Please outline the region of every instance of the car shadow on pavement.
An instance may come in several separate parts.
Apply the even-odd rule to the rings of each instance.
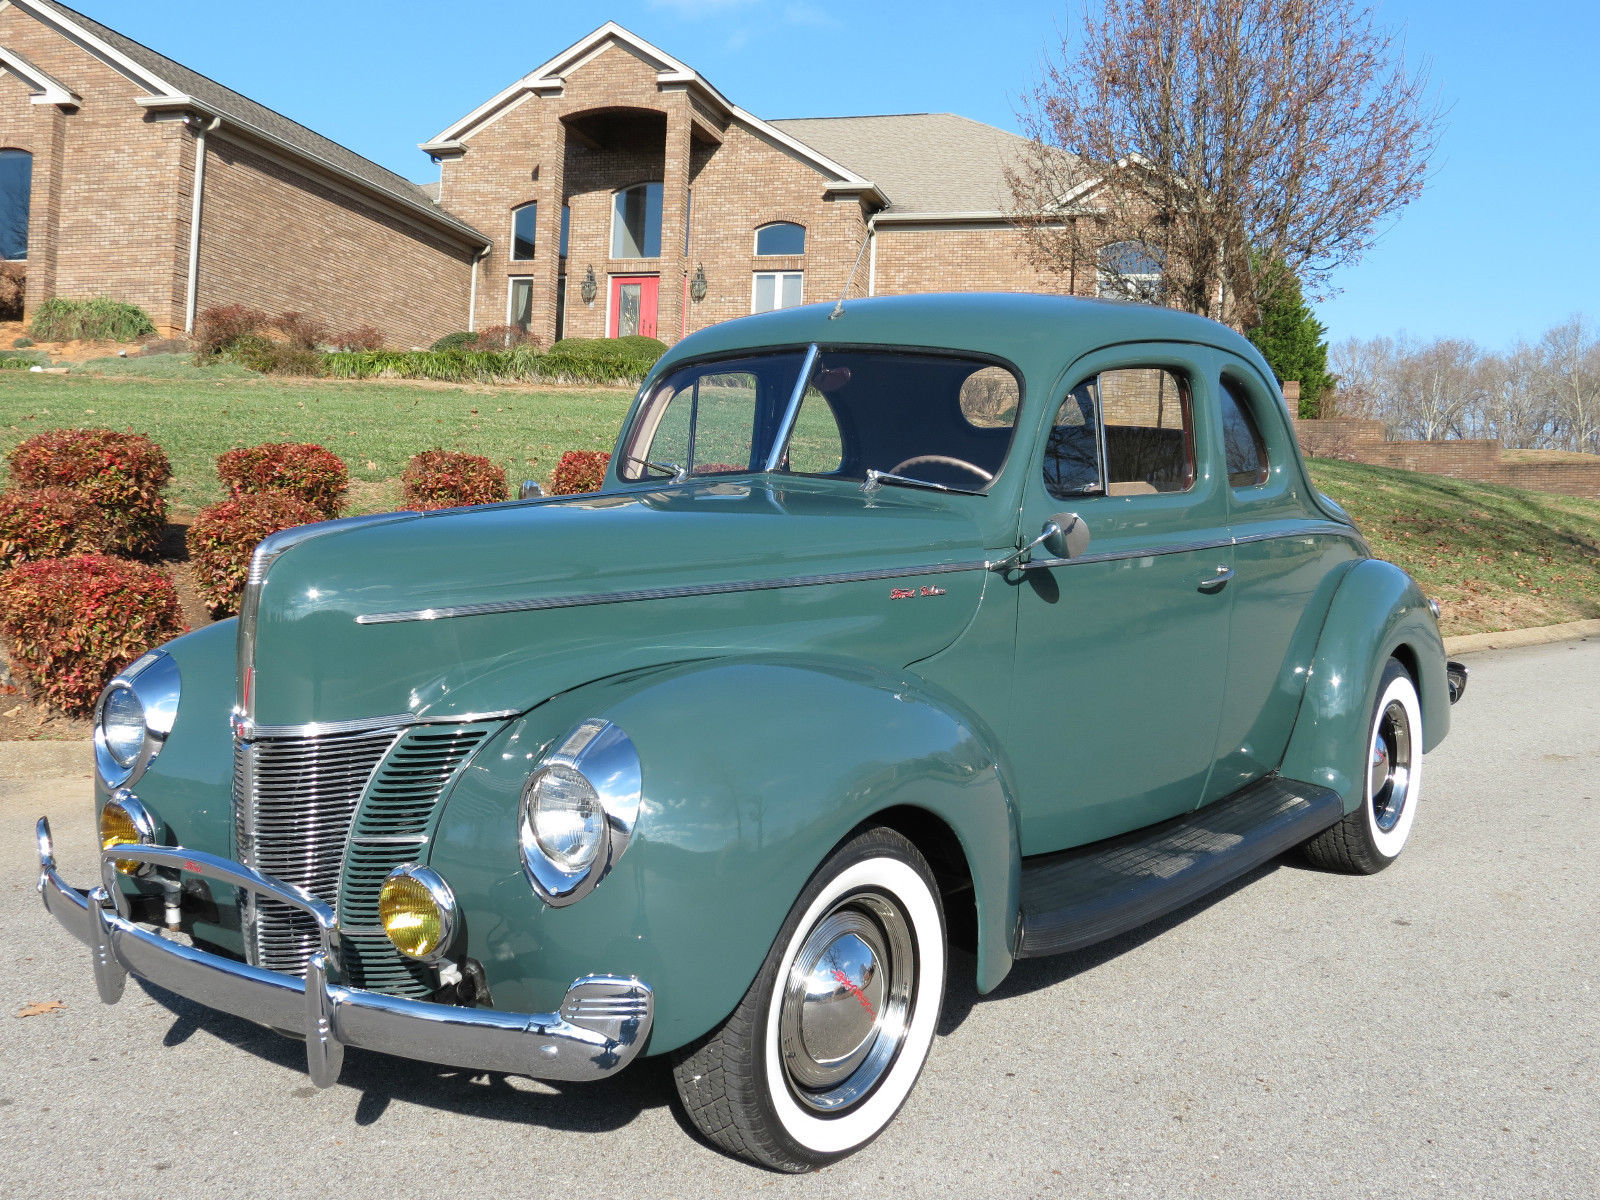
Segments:
[[[640,1060],[613,1078],[568,1085],[557,1081],[541,1081],[536,1090],[512,1084],[504,1074],[449,1068],[350,1047],[337,1086],[360,1092],[353,1120],[358,1127],[377,1124],[396,1100],[462,1116],[499,1120],[574,1132],[605,1132],[623,1128],[645,1111],[667,1105],[672,1094],[669,1065],[665,1057]],[[165,1046],[179,1045],[201,1030],[234,1047],[285,1069],[304,1072],[305,1052],[301,1041],[234,1016],[205,1008],[149,982],[136,980],[151,999],[172,1013],[173,1022],[162,1039]],[[308,1099],[318,1094],[307,1079],[293,1094]]]
[[[975,985],[975,961],[970,954],[959,950],[954,953],[938,1033],[946,1037],[957,1031],[978,1003],[1022,996],[1063,983],[1119,957],[1185,922],[1189,918],[1273,873],[1286,860],[1280,859],[1258,866],[1235,880],[1166,915],[1126,933],[1078,951],[1049,957],[1018,959],[1004,981],[989,995],[979,995]]]

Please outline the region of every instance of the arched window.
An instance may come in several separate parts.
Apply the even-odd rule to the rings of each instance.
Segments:
[[[662,186],[661,182],[646,182],[618,191],[614,197],[611,258],[658,258],[661,252]]]
[[[32,156],[29,152],[17,149],[0,149],[0,258],[7,260],[26,260],[28,251]]]
[[[755,254],[759,256],[800,255],[805,253],[806,230],[804,226],[790,222],[775,222],[756,229]]]
[[[1157,302],[1160,297],[1162,281],[1162,265],[1159,251],[1141,242],[1131,240],[1107,244],[1098,251],[1097,295],[1101,298]]]
[[[511,257],[512,261],[526,261],[535,258],[536,242],[537,202],[533,202],[512,209],[513,235]]]

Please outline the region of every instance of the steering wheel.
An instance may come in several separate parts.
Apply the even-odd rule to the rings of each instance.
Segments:
[[[980,467],[965,460],[949,456],[933,454],[913,456],[902,461],[891,469],[891,474],[900,474],[910,467],[921,464],[940,465],[958,468],[972,473],[986,483],[990,482],[994,479],[994,475]]]

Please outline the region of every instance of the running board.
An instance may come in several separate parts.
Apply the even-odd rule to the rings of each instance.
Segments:
[[[1020,881],[1021,917],[1016,957],[1041,957],[1080,949],[1138,927],[1203,896],[1332,826],[1344,816],[1341,798],[1329,789],[1271,776],[1192,813],[1134,833],[1023,862]]]

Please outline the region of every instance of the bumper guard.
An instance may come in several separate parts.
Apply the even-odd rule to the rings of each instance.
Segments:
[[[107,1005],[120,1000],[129,972],[205,1006],[305,1038],[309,1074],[314,1084],[325,1088],[338,1080],[346,1045],[454,1067],[568,1081],[599,1079],[625,1067],[645,1044],[653,1021],[653,993],[639,980],[591,974],[575,981],[557,1012],[521,1014],[427,1002],[344,986],[329,979],[337,970],[338,924],[333,908],[302,890],[227,859],[184,848],[123,844],[102,854],[102,886],[83,893],[67,884],[57,872],[48,820],[40,817],[36,832],[40,865],[39,889],[46,909],[73,935],[89,946],[99,995]],[[131,860],[205,876],[301,909],[311,915],[320,929],[321,950],[312,954],[306,977],[266,970],[178,942],[131,921],[123,910],[113,862]]]

